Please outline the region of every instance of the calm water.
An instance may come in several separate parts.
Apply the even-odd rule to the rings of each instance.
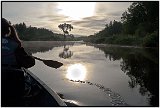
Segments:
[[[28,52],[32,53],[34,56],[49,60],[56,60],[62,62],[64,65],[58,69],[55,69],[47,66],[40,61],[36,60],[36,65],[29,69],[42,80],[51,88],[59,94],[70,105],[87,106],[158,106],[159,98],[159,55],[157,49],[147,49],[128,47],[122,47],[105,45],[89,45],[78,42],[78,43],[71,42],[66,44],[65,46],[63,42],[24,42],[24,46]]]

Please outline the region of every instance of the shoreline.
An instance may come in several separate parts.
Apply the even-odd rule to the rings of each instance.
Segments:
[[[87,42],[81,41],[22,41],[22,45],[25,46],[27,46],[29,42],[30,45],[36,46],[34,45],[41,47],[43,47],[44,44],[48,46],[54,46],[55,47],[67,45],[74,45],[76,43],[84,44],[93,46],[108,47],[114,47],[129,48],[148,48],[157,49],[160,47],[147,47],[137,46],[125,45],[111,44],[98,44]],[[43,42],[43,44],[41,43]]]

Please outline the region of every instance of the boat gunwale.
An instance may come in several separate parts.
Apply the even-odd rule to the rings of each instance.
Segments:
[[[35,75],[30,71],[27,69],[24,68],[22,69],[26,72],[37,81],[40,85],[44,87],[45,90],[46,88],[46,90],[56,101],[60,106],[68,106],[66,104],[55,91],[50,88],[41,80]]]

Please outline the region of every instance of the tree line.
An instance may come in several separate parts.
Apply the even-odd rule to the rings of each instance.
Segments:
[[[122,14],[121,21],[110,21],[110,23],[106,25],[104,29],[93,35],[88,36],[85,40],[90,42],[97,43],[117,44],[126,45],[135,45],[149,47],[158,47],[159,45],[159,2],[157,1],[147,2],[133,2],[127,10]]]
[[[21,40],[28,41],[56,41],[61,40],[63,39],[63,35],[61,34],[54,33],[54,32],[48,29],[44,28],[40,28],[29,26],[27,27],[25,23],[24,22],[22,23],[13,25],[16,29],[19,36]]]
[[[32,25],[28,26],[23,22],[24,23],[16,24],[13,25],[16,29],[19,36],[21,40],[26,41],[75,41],[77,40],[74,36],[73,34],[65,34],[66,36],[66,38],[64,38],[64,34],[62,34],[54,33],[54,32],[50,30],[45,28],[39,28],[30,26]]]

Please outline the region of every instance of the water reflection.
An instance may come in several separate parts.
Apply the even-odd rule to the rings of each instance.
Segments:
[[[117,93],[113,91],[109,88],[104,87],[102,84],[95,83],[88,81],[83,81],[79,80],[73,81],[75,80],[70,80],[70,81],[79,83],[84,84],[86,84],[97,87],[98,88],[108,95],[111,99],[110,104],[111,102],[112,106],[128,106],[128,105],[120,95],[120,94]]]
[[[80,64],[74,64],[72,65],[71,65],[68,67],[66,77],[70,80],[74,80],[75,81],[80,80],[84,80],[86,76],[86,69],[84,65]]]
[[[64,94],[60,93],[56,93],[60,96],[61,100],[62,98],[63,100],[67,105],[68,106],[81,106],[78,104],[80,103],[74,100],[69,100],[64,98]]]
[[[159,65],[158,67],[159,61],[158,50],[156,49],[144,49],[128,48],[110,47],[99,46],[95,46],[95,47],[100,49],[100,50],[104,51],[106,58],[107,58],[111,61],[120,60],[122,60],[120,64],[121,68],[121,70],[131,79],[128,81],[128,85],[130,88],[134,88],[138,87],[138,85],[140,86],[139,91],[139,92],[142,96],[146,95],[149,99],[149,102],[151,106],[158,106],[159,98]]]
[[[63,52],[59,53],[59,57],[62,58],[66,59],[67,58],[71,58],[69,57],[73,56],[73,52],[69,50],[69,45],[68,47],[64,46]]]
[[[122,77],[119,81],[123,80],[122,78],[126,78],[124,81],[128,80],[128,84],[126,83],[119,83],[125,86],[124,91],[131,90],[129,93],[126,92],[126,95],[122,95],[126,97],[125,101],[129,104],[133,102],[134,103],[130,105],[145,105],[158,106],[159,102],[159,56],[158,51],[157,49],[127,48],[128,47],[123,48],[121,47],[105,46],[96,45],[94,49],[95,49],[94,52],[91,46],[87,47],[83,46],[76,47],[72,47],[74,52],[81,52],[80,54],[76,53],[72,57],[72,59],[63,59],[64,64],[81,62],[85,62],[93,64],[96,66],[102,65],[102,72],[104,74],[99,74],[99,76],[100,80],[104,83],[100,84],[98,79],[92,79],[92,76],[89,80],[88,78],[87,80],[86,73],[88,77],[88,73],[85,72],[86,75],[82,75],[84,71],[80,70],[79,70],[81,66],[72,66],[77,68],[71,68],[72,65],[69,66],[67,72],[66,76],[70,81],[75,82],[80,84],[84,84],[91,85],[91,87],[96,87],[103,91],[108,95],[111,99],[112,104],[117,105],[117,103],[122,102],[120,97],[121,93],[121,92],[117,91],[117,93],[114,93],[108,84],[112,83],[109,79],[105,78],[105,75],[109,75],[110,78],[114,77],[115,74],[109,74],[104,70],[108,68],[106,67],[105,69],[105,63],[107,60],[107,64],[113,63],[114,61],[118,60],[118,64],[120,67],[121,70],[119,70],[126,77]],[[87,98],[88,99],[94,102],[94,99],[97,102],[101,100],[96,99],[94,95],[92,97],[92,95]],[[97,70],[101,70],[100,68],[96,69],[92,69],[93,73],[92,72],[93,77],[97,75]],[[53,51],[55,55],[58,55],[60,51],[59,50],[60,48],[63,49],[62,47],[56,49],[55,51],[55,48]],[[54,80],[53,78],[49,79],[47,75],[49,74],[45,74],[44,77],[45,80],[45,78],[50,81],[57,81],[57,79]],[[62,87],[64,88],[64,82],[58,81],[57,85],[59,84],[63,85]],[[73,92],[74,95],[81,95],[81,91],[77,93]],[[106,59],[101,57],[105,57],[101,54],[102,53],[101,51],[103,51],[105,55]],[[109,65],[108,69],[113,68],[113,64]],[[38,68],[37,74],[41,71],[40,67],[41,65]],[[66,90],[68,89],[63,89],[63,93],[64,92],[68,91]],[[89,92],[94,93],[94,89],[92,92],[89,88]],[[49,54],[44,53],[44,56],[49,55]],[[101,49],[100,50],[100,55],[97,49]],[[128,94],[133,93],[133,98],[132,100],[132,95]],[[116,89],[122,86],[118,85]],[[44,43],[47,47],[49,44]],[[32,51],[38,47],[34,47]],[[57,89],[57,91],[62,89],[60,88],[56,89]],[[117,67],[115,67],[115,68],[119,69],[119,67],[119,66]],[[78,77],[80,76],[84,76],[85,77]],[[82,100],[86,100],[84,99],[81,97]],[[33,47],[29,47],[27,48],[31,48]],[[60,59],[58,56],[58,60]],[[127,84],[127,88],[125,84]],[[138,101],[134,100],[137,99]],[[63,44],[60,45],[63,46]],[[37,50],[40,51],[42,50]],[[97,61],[98,58],[98,63]]]
[[[63,99],[64,101],[67,105],[68,106],[81,106],[78,104],[80,103],[74,100],[71,100]]]
[[[48,51],[49,50],[53,49],[55,47],[60,47],[68,45],[69,46],[73,46],[75,42],[71,42],[69,41],[64,43],[63,41],[23,41],[22,43],[27,52],[31,52],[34,53],[39,52],[43,52],[43,53]]]

